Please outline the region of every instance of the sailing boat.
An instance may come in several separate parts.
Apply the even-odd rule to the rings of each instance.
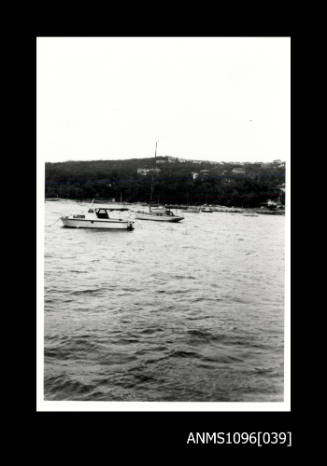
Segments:
[[[184,217],[178,216],[173,213],[170,209],[164,206],[158,206],[154,207],[152,204],[154,185],[154,175],[156,164],[157,142],[156,142],[154,162],[154,169],[152,170],[151,185],[150,195],[149,210],[148,212],[140,211],[136,211],[135,218],[139,220],[147,220],[165,222],[175,222],[173,223],[179,222],[184,219]]]

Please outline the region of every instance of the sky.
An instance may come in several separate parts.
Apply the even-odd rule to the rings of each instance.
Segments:
[[[269,162],[276,159],[287,161],[290,155],[290,37],[277,38],[133,37],[38,37],[37,42],[37,158],[46,162],[60,162],[70,160],[124,159],[153,156],[156,140],[158,144],[157,154],[190,159],[237,162]]]

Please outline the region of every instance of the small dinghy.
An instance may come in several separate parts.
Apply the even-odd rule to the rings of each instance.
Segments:
[[[130,231],[134,229],[134,221],[127,219],[115,218],[111,218],[108,213],[116,210],[115,208],[103,207],[104,206],[98,207],[91,206],[85,214],[78,215],[64,216],[60,217],[64,227],[71,228],[90,228],[95,229],[118,230],[123,230]]]

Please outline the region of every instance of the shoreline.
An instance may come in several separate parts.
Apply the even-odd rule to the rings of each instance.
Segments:
[[[211,207],[213,212],[234,213],[248,213],[268,215],[285,215],[285,208],[281,209],[271,209],[263,207],[230,207],[218,205],[212,205],[207,207]],[[111,200],[103,199],[98,199],[96,203],[99,204],[129,205],[137,205],[148,206],[148,203],[136,202],[132,203],[126,202],[112,202]],[[45,201],[60,201],[64,200],[67,201],[91,203],[93,199],[79,199],[57,198],[50,197],[45,199]],[[166,207],[173,209],[180,210],[184,210],[187,212],[188,208],[194,208],[203,207],[203,205],[194,206],[190,206],[174,204],[167,204]]]

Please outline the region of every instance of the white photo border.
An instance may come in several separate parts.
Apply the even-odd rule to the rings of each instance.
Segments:
[[[37,290],[36,331],[37,341],[36,364],[37,368],[36,375],[36,411],[41,412],[61,411],[108,412],[291,412],[291,320],[290,297],[290,206],[291,202],[290,183],[290,151],[286,163],[286,184],[285,188],[286,196],[285,223],[285,277],[284,300],[284,401],[280,402],[152,402],[118,401],[52,401],[44,399],[44,257],[45,225],[45,161],[40,158],[37,151],[37,264]],[[291,37],[284,37],[289,40],[291,46]],[[37,54],[37,39],[36,41],[36,56]]]

